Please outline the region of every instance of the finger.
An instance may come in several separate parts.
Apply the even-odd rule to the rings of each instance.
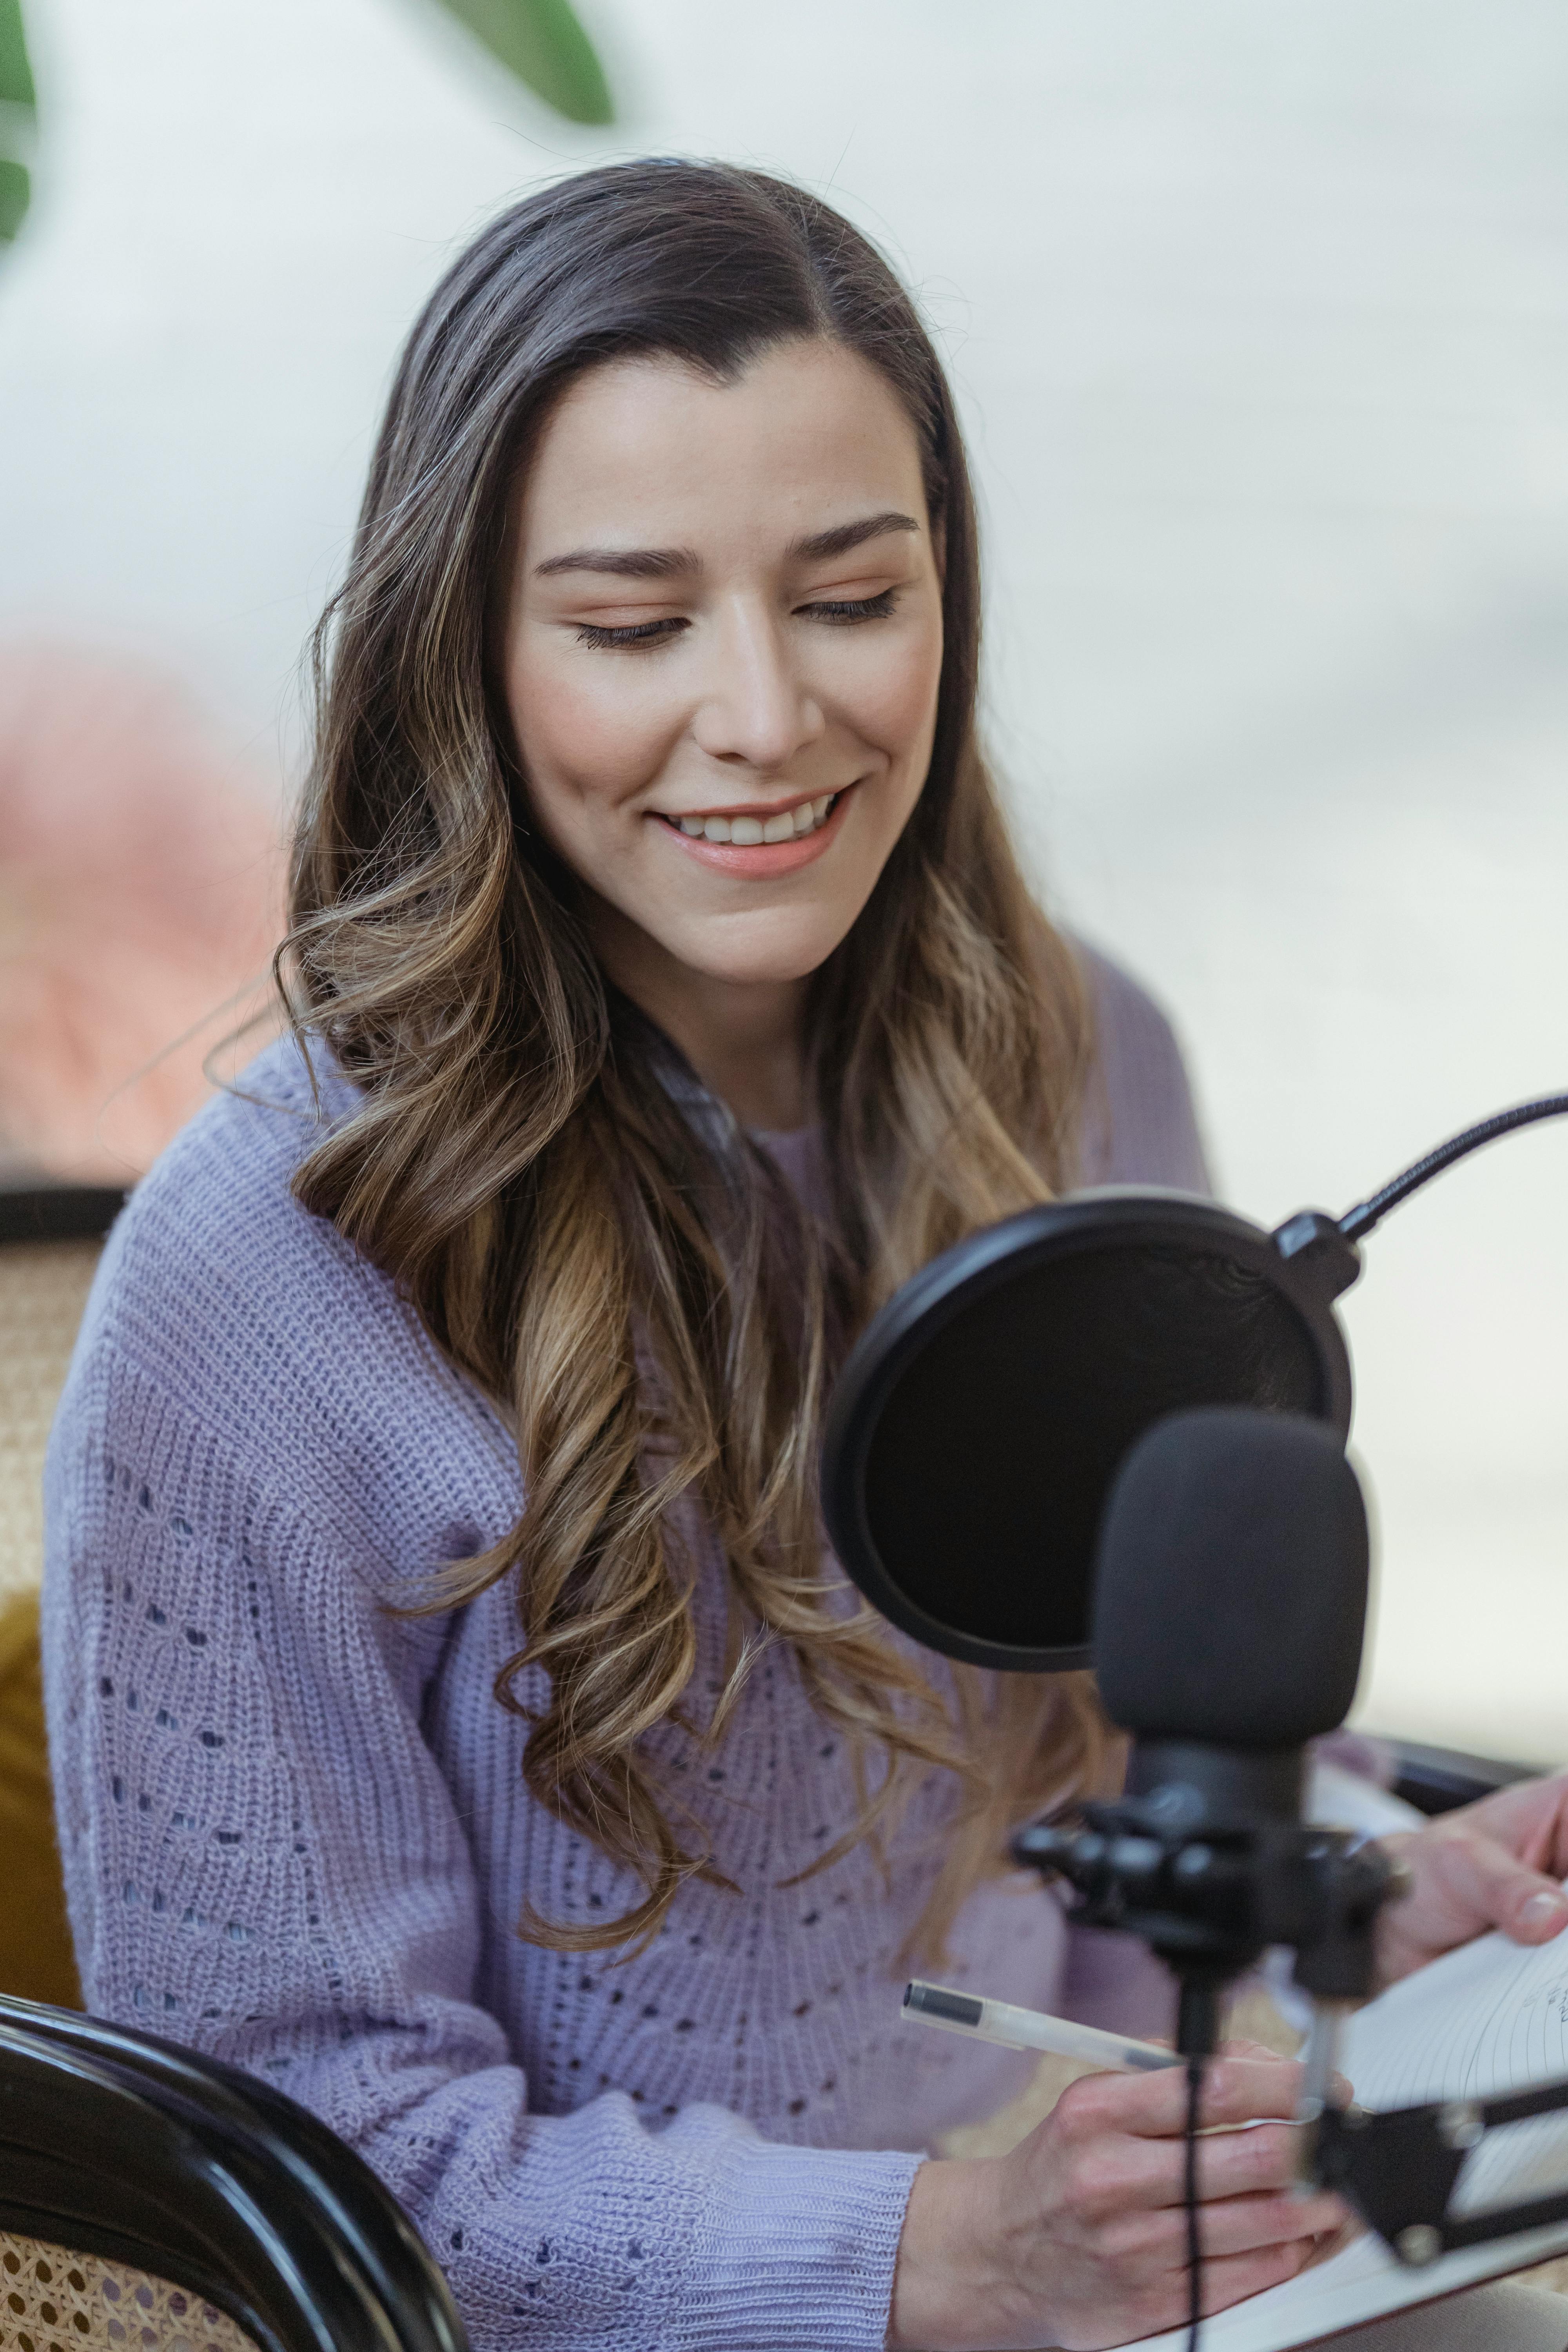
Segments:
[[[1501,1843],[1530,1867],[1557,1880],[1568,1874],[1568,1771],[1510,1785],[1445,1817],[1438,1834],[1472,1831]]]
[[[1076,2150],[1071,2172],[1074,2205],[1084,2219],[1104,2226],[1121,2215],[1173,2210],[1185,2199],[1185,2151],[1176,2139],[1110,2135]],[[1199,2199],[1205,2205],[1230,2197],[1286,2192],[1295,2182],[1300,2134],[1287,2126],[1268,2123],[1247,2132],[1231,2132],[1198,2141],[1195,2179]]]
[[[1205,2205],[1228,2198],[1288,2190],[1295,2181],[1300,2141],[1299,2130],[1273,2122],[1248,2131],[1230,2131],[1199,2141],[1196,2152],[1196,2178],[1199,2199]],[[1169,2140],[1123,2140],[1118,2151],[1121,2160],[1116,2168],[1124,2183],[1125,2202],[1142,2208],[1172,2208],[1185,2202],[1185,2152],[1180,2143]]]
[[[1298,2181],[1302,2141],[1300,2128],[1274,2123],[1260,2125],[1251,2130],[1228,2132],[1200,2141],[1196,2152],[1196,2177],[1200,2199],[1208,2201],[1251,2194],[1282,2192],[1292,2189]],[[1184,2198],[1184,2160],[1178,2168]]]
[[[1310,2241],[1297,2241],[1287,2246],[1276,2246],[1255,2252],[1202,2263],[1200,2309],[1208,2317],[1270,2286],[1282,2284],[1299,2274],[1311,2258],[1314,2249]],[[1177,2312],[1178,2320],[1184,2315],[1184,2306]]]
[[[1262,2058],[1226,2054],[1206,2063],[1199,2103],[1199,2127],[1205,2131],[1272,2119],[1287,2119],[1295,2116],[1301,2098],[1305,2070],[1298,2062],[1269,2054]],[[1180,2079],[1181,2096],[1173,2129],[1184,2133],[1186,2126],[1185,2073]],[[1170,2086],[1173,2093],[1179,2085],[1173,2080]]]
[[[1099,2074],[1082,2078],[1065,2090],[1055,2112],[1059,2129],[1070,2139],[1124,2133],[1155,2139],[1178,2137],[1186,2132],[1187,2088],[1184,2067],[1171,2067],[1146,2075]],[[1206,2063],[1199,2105],[1199,2128],[1293,2116],[1300,2100],[1303,2071],[1298,2063],[1275,2057],[1260,2058],[1224,2056]]]
[[[1202,2264],[1200,2309],[1209,2317],[1273,2285],[1279,2284],[1299,2274],[1311,2256],[1310,2242],[1299,2242],[1294,2245],[1206,2261]],[[1188,2287],[1184,2263],[1173,2267],[1137,2296],[1132,2309],[1141,2333],[1152,2335],[1184,2324],[1188,2314]]]
[[[1219,2054],[1223,2057],[1254,2058],[1274,2063],[1279,2063],[1280,2053],[1266,2045],[1245,2039],[1230,2039],[1222,2043]],[[1336,2105],[1348,2105],[1354,2097],[1353,2084],[1339,2071],[1331,2071],[1328,2079],[1330,2100]]]
[[[1280,2189],[1270,2193],[1228,2197],[1204,2205],[1200,2214],[1200,2242],[1206,2257],[1251,2252],[1307,2239],[1311,2244],[1340,2231],[1348,2220],[1342,2200],[1325,2192],[1303,2200]],[[1167,2217],[1184,2235],[1184,2212],[1172,2210]]]
[[[1521,1862],[1493,1838],[1468,1832],[1435,1843],[1434,1858],[1437,1883],[1433,1892],[1445,1901],[1460,1932],[1474,1934],[1488,1927],[1499,1927],[1514,1940],[1527,1944],[1544,1943],[1568,1925],[1568,1899],[1554,1882]]]
[[[1203,2204],[1200,2215],[1200,2242],[1205,2257],[1247,2252],[1307,2240],[1313,2245],[1342,2230],[1348,2216],[1341,2200],[1325,2192],[1303,2200],[1279,2190],[1271,2194],[1237,2196]],[[1101,2228],[1095,2250],[1104,2258],[1128,2263],[1145,2275],[1167,2263],[1179,2264],[1185,2260],[1185,2214],[1179,2204],[1120,2216]]]
[[[1541,1821],[1520,1852],[1519,1859],[1528,1868],[1544,1876],[1550,1874],[1555,1855],[1558,1823],[1552,1817]]]

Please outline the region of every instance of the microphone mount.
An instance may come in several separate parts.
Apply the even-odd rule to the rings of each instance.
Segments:
[[[1083,1806],[1081,1828],[1032,1824],[1011,1841],[1015,1862],[1068,1882],[1081,1898],[1070,1916],[1081,1924],[1137,1934],[1171,1969],[1178,1982],[1177,2051],[1193,2064],[1214,2053],[1222,1991],[1273,1945],[1294,1949],[1294,1980],[1313,2000],[1313,2027],[1305,2055],[1302,2177],[1343,2196],[1408,2267],[1426,2267],[1443,2254],[1568,2220],[1568,2190],[1468,2214],[1449,2210],[1464,2162],[1489,2129],[1568,2108],[1568,2079],[1482,2101],[1445,2101],[1374,2113],[1329,2096],[1340,2028],[1346,2011],[1376,1990],[1374,1937],[1381,1909],[1409,1888],[1407,1867],[1350,1832],[1290,1821],[1226,1797],[1247,1781],[1278,1798],[1300,1777],[1300,1752],[1240,1757],[1194,1743],[1160,1741],[1134,1748],[1135,1772],[1149,1792]]]
[[[1318,2004],[1345,2005],[1369,1998],[1375,1982],[1373,1941],[1379,1911],[1408,1883],[1400,1864],[1347,1832],[1302,1823],[1298,1819],[1301,1751],[1238,1757],[1195,1742],[1140,1743],[1133,1759],[1146,1792],[1084,1807],[1082,1829],[1032,1825],[1014,1838],[1011,1853],[1018,1864],[1067,1879],[1081,1898],[1072,1916],[1085,1925],[1135,1933],[1172,1969],[1180,1988],[1177,2049],[1184,2057],[1207,2058],[1216,2047],[1218,1996],[1272,1945],[1293,1947],[1295,1981]],[[1287,1800],[1265,1811],[1257,1795]]]

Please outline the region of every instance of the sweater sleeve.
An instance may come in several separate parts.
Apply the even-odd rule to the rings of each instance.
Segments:
[[[300,2099],[365,2157],[397,2195],[448,2273],[475,2345],[743,2352],[761,2347],[869,2352],[883,2344],[898,2240],[917,2157],[774,2146],[718,2106],[691,2106],[653,2131],[625,2095],[610,2092],[562,2116],[535,2114],[500,2023],[475,2000],[480,1898],[461,1819],[420,1730],[422,1694],[440,1628],[389,1613],[351,1530],[316,1525],[289,1492],[287,1465],[260,1465],[172,1395],[124,1349],[101,1337],[79,1358],[50,1447],[45,1657],[58,1811],[74,1931],[89,2008],[244,2066]]]

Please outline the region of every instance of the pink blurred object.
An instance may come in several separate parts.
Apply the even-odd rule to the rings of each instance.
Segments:
[[[264,998],[267,966],[280,929],[282,865],[269,782],[236,755],[179,686],[126,662],[49,646],[0,647],[0,1159],[71,1178],[124,1181],[142,1172],[210,1091],[202,1061]]]

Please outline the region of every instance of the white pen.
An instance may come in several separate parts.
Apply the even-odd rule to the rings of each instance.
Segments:
[[[905,1986],[903,2011],[920,2022],[1010,2047],[1037,2050],[1087,2063],[1102,2069],[1131,2072],[1152,2071],[1181,2064],[1181,2059],[1167,2048],[1072,2022],[1045,2013],[916,1980]]]

